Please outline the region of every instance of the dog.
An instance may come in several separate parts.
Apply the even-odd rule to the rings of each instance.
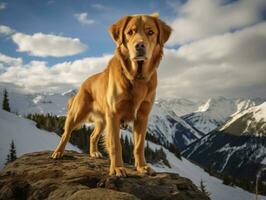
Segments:
[[[103,157],[98,150],[97,145],[101,134],[105,129],[105,143],[110,159],[110,170],[108,174],[118,176],[127,176],[126,170],[123,165],[121,144],[120,141],[120,124],[124,122],[133,122],[134,152],[135,166],[138,173],[145,174],[149,174],[152,170],[145,160],[144,153],[144,145],[148,121],[148,117],[153,105],[156,93],[157,81],[157,70],[163,54],[163,46],[168,39],[171,33],[171,28],[166,23],[159,19],[159,14],[155,13],[150,15],[139,15],[125,16],[109,27],[109,32],[116,45],[115,52],[104,71],[90,77],[84,81],[76,95],[69,100],[67,115],[64,128],[64,132],[58,145],[51,157],[57,159],[63,156],[65,146],[71,136],[71,132],[85,122],[92,122],[95,126],[93,132],[90,137],[90,157]]]

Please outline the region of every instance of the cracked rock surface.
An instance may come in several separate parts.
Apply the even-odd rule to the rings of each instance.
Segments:
[[[106,200],[110,199],[121,200],[175,200],[208,200],[209,198],[199,191],[195,185],[191,181],[176,174],[164,173],[158,173],[154,176],[142,175],[137,174],[133,166],[125,165],[129,177],[117,177],[108,175],[109,161],[106,159],[92,159],[86,154],[82,154],[71,151],[66,151],[62,160],[53,160],[49,158],[52,152],[44,151],[24,155],[8,165],[0,172],[0,200],[27,199],[36,199],[40,200],[44,199],[55,200]]]

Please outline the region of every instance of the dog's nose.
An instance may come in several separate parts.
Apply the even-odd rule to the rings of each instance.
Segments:
[[[141,52],[145,52],[145,47],[146,49],[145,44],[143,41],[139,41],[141,42],[137,42],[135,45],[135,47],[136,51]]]

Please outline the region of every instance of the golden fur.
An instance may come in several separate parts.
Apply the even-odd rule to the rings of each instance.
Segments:
[[[170,36],[171,28],[158,18],[158,14],[144,15],[125,16],[119,20],[109,28],[109,32],[117,46],[114,55],[103,72],[94,75],[88,78],[81,86],[76,96],[70,99],[68,106],[68,111],[65,126],[64,133],[58,146],[52,155],[52,159],[60,158],[63,154],[65,146],[71,135],[72,131],[86,121],[94,122],[95,126],[94,130],[90,138],[90,157],[101,157],[101,153],[98,150],[97,146],[101,132],[105,129],[105,141],[110,159],[110,173],[119,176],[126,176],[126,171],[123,166],[122,153],[119,134],[120,134],[120,123],[128,121],[133,121],[134,125],[133,129],[134,139],[134,149],[135,165],[138,172],[143,173],[148,173],[152,170],[146,163],[144,155],[144,144],[148,119],[155,98],[157,83],[157,69],[163,53],[163,46]],[[145,54],[138,56],[137,44],[143,45],[144,50]]]

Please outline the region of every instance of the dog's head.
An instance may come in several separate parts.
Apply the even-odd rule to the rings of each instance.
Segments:
[[[117,46],[116,53],[122,64],[123,70],[127,77],[131,80],[141,80],[148,81],[158,66],[162,55],[163,47],[164,43],[168,40],[171,32],[171,28],[161,20],[159,19],[159,15],[157,13],[150,15],[141,15],[125,16],[119,20],[109,28],[109,32],[111,36],[116,43]]]

